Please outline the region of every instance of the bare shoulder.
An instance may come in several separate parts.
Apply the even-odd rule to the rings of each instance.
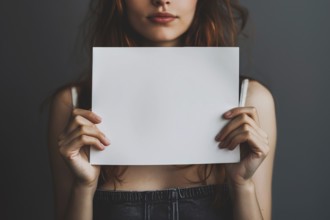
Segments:
[[[49,115],[48,126],[48,137],[51,144],[49,144],[50,147],[54,147],[56,146],[55,141],[57,137],[64,129],[67,124],[72,112],[72,104],[71,87],[64,87],[55,92],[51,100]]]
[[[55,107],[70,108],[72,107],[72,102],[71,87],[65,87],[61,89],[60,89],[53,95],[51,104],[53,109]]]
[[[269,107],[274,107],[274,99],[272,94],[269,89],[259,82],[255,80],[250,80],[249,83],[247,100],[248,98],[250,104],[251,102],[258,105],[264,105],[262,106],[269,105],[271,106]]]
[[[260,125],[261,127],[265,129],[267,133],[272,137],[269,137],[273,140],[273,144],[275,144],[276,136],[276,109],[274,98],[270,90],[259,82],[255,80],[250,80],[249,84],[247,97],[246,102],[246,106],[251,106],[256,108],[258,114]]]
[[[257,81],[253,80],[250,80],[246,102],[246,106],[250,106],[255,107],[258,116],[260,128],[267,134],[269,150],[267,156],[254,174],[252,178],[255,185],[256,191],[257,196],[261,210],[263,214],[264,219],[271,219],[272,205],[272,178],[274,161],[277,138],[277,131],[275,105],[273,96],[269,89]]]
[[[72,184],[73,180],[73,176],[69,168],[66,164],[59,152],[58,137],[65,129],[68,124],[72,114],[73,107],[72,105],[71,88],[69,85],[58,90],[53,96],[51,101],[48,124],[48,147],[49,157],[51,168],[53,180],[54,190],[54,199],[56,219],[61,219],[57,216],[62,216],[68,203]]]

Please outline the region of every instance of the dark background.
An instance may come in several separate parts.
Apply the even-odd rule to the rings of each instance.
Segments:
[[[330,219],[329,202],[330,195],[329,148],[328,139],[330,116],[329,94],[327,86],[330,82],[330,42],[329,14],[330,0],[307,0],[263,1],[247,0],[242,2],[249,10],[255,26],[254,59],[256,66],[256,74],[268,82],[277,103],[278,140],[273,183],[273,219]],[[79,24],[87,8],[88,1],[84,0],[36,0],[24,1],[0,0],[0,36],[1,134],[1,167],[0,180],[1,219],[52,219],[53,213],[51,178],[46,143],[46,134],[47,112],[39,113],[39,105],[56,88],[64,83],[77,77],[77,73],[83,62],[74,48]]]

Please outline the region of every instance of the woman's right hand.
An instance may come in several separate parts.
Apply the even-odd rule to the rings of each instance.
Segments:
[[[100,172],[100,165],[91,165],[88,160],[89,156],[89,146],[94,148],[98,150],[104,150],[106,146],[110,145],[110,142],[100,130],[95,126],[101,122],[101,118],[91,111],[82,109],[75,108],[72,113],[72,118],[64,131],[59,137],[59,142],[58,142],[60,153],[72,171],[75,176],[75,183],[85,187],[89,187],[96,188],[97,183]]]

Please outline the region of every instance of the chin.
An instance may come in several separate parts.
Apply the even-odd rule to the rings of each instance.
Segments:
[[[155,44],[160,44],[174,42],[178,40],[178,38],[182,35],[177,34],[167,33],[159,33],[159,32],[157,33],[148,35],[144,37],[149,40]]]

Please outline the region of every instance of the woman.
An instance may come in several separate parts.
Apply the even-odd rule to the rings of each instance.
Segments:
[[[218,147],[232,149],[240,143],[242,147],[242,158],[240,163],[215,165],[161,166],[91,166],[88,161],[88,146],[101,151],[107,146],[112,147],[109,139],[95,126],[103,121],[101,117],[90,111],[90,72],[86,79],[73,85],[78,91],[78,106],[74,106],[74,98],[72,94],[72,85],[62,88],[54,95],[51,106],[49,125],[49,151],[54,183],[56,219],[192,219],[271,219],[271,188],[273,164],[276,141],[276,125],[274,100],[270,92],[256,80],[250,80],[245,107],[230,108],[224,116],[229,122],[214,138],[221,143]],[[237,46],[237,37],[246,19],[241,8],[228,0],[92,0],[88,29],[89,49],[93,46]],[[211,203],[215,198],[218,205]]]

